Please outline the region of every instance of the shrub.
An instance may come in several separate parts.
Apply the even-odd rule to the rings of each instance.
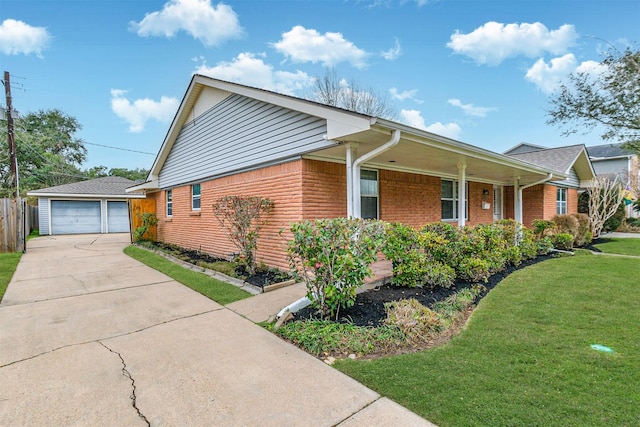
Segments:
[[[621,202],[614,214],[610,217],[604,222],[602,230],[606,232],[610,232],[615,231],[621,226],[625,218],[625,213],[624,204]]]
[[[385,320],[385,324],[397,327],[402,331],[409,341],[416,343],[420,343],[428,341],[446,328],[446,324],[443,318],[439,314],[425,306],[415,299],[402,300],[385,303],[384,305],[387,316]]]
[[[370,264],[377,260],[376,256],[384,241],[385,222],[372,220],[337,218],[306,221],[291,225],[293,239],[288,243],[287,251],[291,268],[295,276],[303,280],[307,287],[307,295],[321,316],[326,319],[334,315],[338,318],[340,308],[350,307],[355,303],[356,289],[362,285],[365,278],[371,274]]]
[[[571,215],[577,220],[578,224],[577,231],[575,237],[574,245],[580,247],[585,245],[591,243],[592,239],[591,226],[589,217],[585,214],[579,213]]]
[[[556,215],[552,218],[552,222],[556,225],[556,233],[565,233],[570,234],[574,237],[574,241],[578,233],[579,224],[578,220],[575,216],[566,214]]]
[[[554,248],[561,250],[572,250],[573,246],[574,239],[572,235],[568,233],[559,233],[552,236],[552,239]]]
[[[554,243],[552,238],[550,236],[546,236],[539,239],[537,240],[536,249],[536,253],[540,255],[544,255],[549,253],[554,247]]]
[[[231,242],[240,250],[241,260],[247,267],[250,274],[255,273],[256,264],[255,261],[255,252],[257,249],[257,242],[259,235],[259,230],[266,224],[266,220],[261,220],[262,216],[270,213],[273,208],[274,204],[271,200],[262,198],[258,196],[225,196],[220,198],[214,203],[213,208],[214,214],[222,226],[226,229]]]
[[[147,234],[147,233],[151,228],[156,226],[158,222],[158,219],[155,213],[150,213],[146,212],[141,214],[139,213],[136,215],[142,220],[142,225],[138,227],[134,230],[134,242],[146,241],[150,241],[150,239]]]
[[[553,221],[547,220],[538,219],[534,219],[532,223],[534,232],[538,238],[541,238],[547,236],[552,233],[556,225]]]

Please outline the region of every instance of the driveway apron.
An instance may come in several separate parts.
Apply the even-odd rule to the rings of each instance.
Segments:
[[[128,234],[41,237],[30,241],[0,306],[0,425],[151,425],[155,426],[192,425],[311,425],[316,426],[349,425],[432,425],[423,419],[280,339],[243,317],[130,258],[121,252],[128,243]]]

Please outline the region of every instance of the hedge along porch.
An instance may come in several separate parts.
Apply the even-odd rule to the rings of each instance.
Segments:
[[[403,222],[416,227],[428,222],[446,220],[459,225],[489,223],[504,216],[503,187],[514,186],[515,219],[522,222],[522,189],[551,180],[564,180],[567,175],[395,122],[351,112],[280,94],[196,75],[192,80],[146,182],[127,191],[146,193],[156,201],[159,218],[158,239],[164,241],[226,257],[235,251],[214,216],[212,206],[215,199],[227,195],[250,195],[272,199],[275,205],[258,243],[258,260],[277,267],[287,267],[284,250],[287,234],[280,236],[278,232],[293,222],[306,219],[352,216]]]

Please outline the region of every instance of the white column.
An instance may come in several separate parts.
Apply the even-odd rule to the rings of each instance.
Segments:
[[[355,217],[355,204],[356,196],[355,198],[356,191],[354,177],[354,163],[357,156],[357,143],[348,143],[346,146],[346,157],[347,191],[347,218]],[[359,185],[359,175],[357,181]],[[359,202],[359,197],[356,198]],[[357,194],[359,194],[358,190]]]
[[[457,193],[458,197],[458,226],[461,227],[465,226],[466,200],[467,197],[466,192],[466,163],[458,163],[458,189]]]
[[[514,180],[514,218],[517,223],[522,223],[523,219],[522,204],[522,190],[519,184],[520,177],[516,177]]]

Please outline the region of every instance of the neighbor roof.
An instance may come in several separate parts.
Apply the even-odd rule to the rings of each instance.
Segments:
[[[595,172],[589,160],[585,146],[581,144],[555,148],[542,149],[518,154],[508,154],[508,156],[559,172],[569,174],[572,168],[574,168],[580,180],[589,180],[595,178]]]
[[[28,192],[27,195],[31,196],[70,197],[104,197],[123,198],[140,197],[125,192],[126,188],[135,185],[135,182],[126,178],[114,176],[110,176],[51,187],[41,189]]]
[[[609,144],[587,147],[588,154],[591,158],[593,160],[604,158],[627,157],[635,154],[632,150],[624,149],[622,143],[618,143],[614,144]]]

